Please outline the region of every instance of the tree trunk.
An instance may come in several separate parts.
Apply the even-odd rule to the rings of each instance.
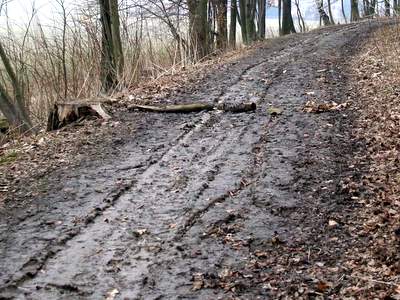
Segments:
[[[218,51],[219,50],[225,50],[227,47],[228,41],[227,20],[227,0],[214,0],[216,9],[217,27],[217,42],[216,42]]]
[[[330,19],[326,13],[323,7],[323,2],[320,0],[316,0],[316,3],[318,11],[320,16],[320,20],[322,20],[324,26],[328,26],[332,24]]]
[[[188,0],[189,16],[189,28],[191,44],[193,51],[195,60],[201,59],[209,54],[210,50],[209,32],[208,17],[208,11],[207,7],[208,1],[206,0]]]
[[[257,35],[255,23],[256,11],[257,0],[239,0],[239,5],[240,15],[239,22],[241,26],[243,40],[244,44],[249,44],[257,39]]]
[[[346,24],[347,22],[347,18],[345,13],[344,4],[344,0],[341,0],[341,9],[343,17],[345,21]]]
[[[266,0],[258,0],[258,38],[261,39],[265,39],[266,35]]]
[[[279,35],[282,35],[282,0],[278,0],[278,14],[279,30]]]
[[[282,15],[282,34],[284,35],[297,32],[295,30],[295,29],[291,12],[291,0],[283,0]]]
[[[20,132],[25,132],[32,128],[32,124],[25,106],[24,100],[24,96],[22,90],[21,83],[17,77],[9,59],[5,51],[1,42],[0,43],[0,58],[4,66],[5,72],[9,78],[13,89],[14,95],[14,101],[7,91],[5,86],[0,83],[0,110],[4,115],[8,121],[11,126],[17,128]]]
[[[399,4],[398,0],[393,0],[393,15],[396,16],[398,14],[399,10]]]
[[[239,23],[241,27],[241,31],[243,43],[245,44],[249,44],[247,29],[247,19],[246,4],[246,0],[239,0],[239,8],[240,12],[239,17]]]
[[[301,12],[299,0],[295,0],[295,3],[297,10],[298,21],[300,30],[302,31],[300,32],[305,32],[306,30],[305,22]]]
[[[229,44],[231,49],[235,49],[236,47],[236,35],[237,15],[237,0],[233,0],[231,1],[230,20],[229,41]]]
[[[373,17],[373,16],[375,13],[375,9],[376,1],[374,0],[364,0],[364,15],[367,17]]]
[[[389,0],[384,0],[385,12],[385,16],[389,17],[390,15],[390,4]]]
[[[107,92],[115,88],[119,84],[119,80],[123,72],[124,60],[120,32],[120,25],[118,7],[118,0],[99,0],[102,29],[102,89]]]
[[[248,40],[251,42],[255,41],[257,38],[256,28],[255,24],[256,8],[256,0],[247,0],[247,4],[246,11],[247,15],[246,19],[247,23],[246,24],[247,28]]]
[[[328,10],[330,22],[333,26],[335,23],[333,17],[333,15],[331,5],[331,0],[327,0],[328,6]]]
[[[360,19],[359,11],[358,6],[358,0],[351,0],[351,20],[352,22],[357,21]]]

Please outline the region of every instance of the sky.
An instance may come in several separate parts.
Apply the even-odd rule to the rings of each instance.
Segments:
[[[32,12],[32,8],[35,7],[36,11],[36,15],[42,24],[51,23],[60,15],[60,8],[56,0],[12,0],[8,5],[7,15],[8,13],[10,24],[24,28],[31,18]],[[317,21],[319,18],[315,6],[315,0],[299,0],[303,16],[306,20],[313,21]],[[342,20],[341,8],[339,0],[332,0],[332,8],[335,20],[343,21]],[[268,19],[275,19],[277,15],[277,9],[267,9],[267,26],[268,24]],[[78,0],[64,0],[68,10],[70,10],[77,4],[82,2]],[[5,21],[4,10],[0,16],[0,26],[3,26]],[[293,17],[297,18],[296,9],[293,0]],[[349,7],[347,4],[350,0],[345,0],[346,6]]]

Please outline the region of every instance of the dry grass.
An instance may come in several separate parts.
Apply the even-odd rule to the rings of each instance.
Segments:
[[[0,37],[13,63],[20,80],[24,85],[26,104],[35,125],[42,126],[46,121],[49,110],[56,101],[91,98],[98,96],[101,90],[101,30],[98,20],[94,18],[81,19],[70,17],[66,26],[55,24],[51,26],[44,26],[34,19],[21,34],[21,29],[14,30],[10,28],[1,32]],[[172,68],[179,68],[191,63],[170,35],[168,29],[159,22],[154,21],[150,24],[144,20],[137,20],[131,21],[123,20],[122,29],[122,36],[125,54],[125,70],[120,79],[121,84],[115,92],[136,86],[141,82],[156,78]],[[8,78],[0,73],[0,80],[11,90]]]

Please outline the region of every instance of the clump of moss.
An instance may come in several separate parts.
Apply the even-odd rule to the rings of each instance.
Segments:
[[[16,160],[18,155],[17,152],[13,151],[11,152],[3,154],[5,155],[0,156],[0,165],[1,165],[13,162]]]

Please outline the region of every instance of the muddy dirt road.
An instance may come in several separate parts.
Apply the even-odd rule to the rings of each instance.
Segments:
[[[301,112],[307,100],[347,102],[345,77],[340,64],[357,49],[357,42],[378,27],[378,23],[362,23],[329,28],[270,41],[239,61],[232,63],[209,75],[202,85],[193,87],[174,96],[174,102],[197,101],[221,101],[227,103],[254,101],[258,106],[256,113],[232,113],[208,112],[192,114],[170,114],[132,113],[126,117],[132,120],[136,129],[130,138],[114,146],[121,148],[120,154],[100,161],[86,160],[80,168],[56,172],[44,180],[50,191],[46,197],[32,200],[26,207],[2,212],[0,223],[0,299],[222,299],[238,297],[244,299],[273,298],[280,293],[296,296],[294,287],[313,284],[313,279],[298,271],[296,264],[288,265],[286,270],[278,270],[279,258],[296,257],[296,250],[308,244],[308,264],[315,262],[334,267],[336,257],[340,256],[340,248],[327,253],[322,250],[330,235],[326,234],[328,221],[336,213],[352,213],[354,207],[346,200],[350,197],[341,190],[340,183],[349,172],[348,160],[359,147],[350,138],[351,112],[341,111],[318,114]],[[270,107],[282,108],[282,114],[273,117],[267,112]],[[260,259],[269,257],[269,263],[261,264]]]

